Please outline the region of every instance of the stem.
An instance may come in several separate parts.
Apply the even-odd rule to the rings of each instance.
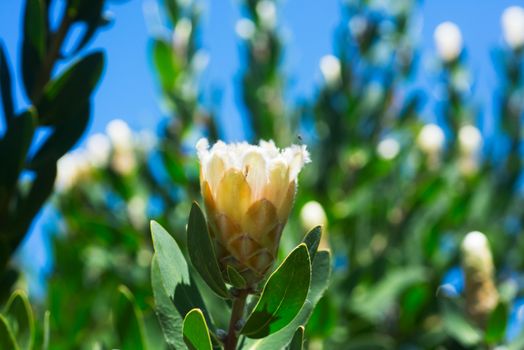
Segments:
[[[227,337],[225,343],[225,350],[235,350],[237,345],[238,340],[237,327],[238,322],[242,319],[246,302],[247,297],[249,293],[249,290],[239,290],[237,296],[233,299],[233,303],[231,315]]]

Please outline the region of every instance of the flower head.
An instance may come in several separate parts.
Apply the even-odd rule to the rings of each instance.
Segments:
[[[437,26],[434,33],[434,38],[437,51],[440,58],[445,62],[451,62],[457,59],[461,53],[463,48],[463,44],[461,32],[458,26],[455,23],[447,21],[449,22],[444,22]]]
[[[467,234],[462,243],[462,263],[465,274],[465,279],[466,305],[468,312],[478,323],[482,325],[492,310],[496,307],[498,300],[498,294],[494,282],[494,274],[495,270],[492,256],[488,241],[485,235],[478,231],[474,231]]]
[[[289,215],[294,200],[297,183],[297,177],[303,166],[310,161],[306,147],[295,145],[282,150],[278,149],[272,141],[261,141],[258,146],[248,144],[244,142],[228,144],[219,141],[210,148],[207,139],[200,139],[196,146],[200,163],[200,182],[211,233],[216,244],[218,258],[223,271],[230,265],[239,271],[249,283],[255,283],[263,278],[275,259],[282,231]]]
[[[501,19],[504,39],[511,49],[519,49],[523,47],[524,43],[524,8],[517,6],[511,6],[504,10],[503,14]]]
[[[426,124],[420,131],[417,137],[417,143],[421,150],[429,154],[432,154],[440,152],[444,145],[445,140],[445,136],[443,131],[438,125],[434,124]]]

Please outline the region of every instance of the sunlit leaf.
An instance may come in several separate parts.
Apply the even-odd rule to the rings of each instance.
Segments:
[[[247,319],[241,333],[251,338],[262,338],[278,331],[290,323],[300,311],[306,299],[310,285],[311,273],[311,264],[307,247],[303,242],[289,254],[276,271],[272,273],[265,285],[259,300],[254,309]]]
[[[308,321],[315,306],[326,289],[328,285],[331,273],[331,259],[328,251],[319,251],[316,255],[312,267],[312,276],[311,283],[305,303],[297,316],[288,325],[277,332],[261,339],[247,339],[243,348],[253,350],[270,350],[283,348],[290,342],[296,331],[299,326],[304,326]]]
[[[169,346],[174,349],[183,349],[185,345],[183,338],[183,319],[173,302],[170,298],[164,286],[161,275],[156,256],[155,253],[151,265],[151,276],[153,293],[155,300],[155,310],[166,341]]]
[[[211,341],[208,328],[203,314],[201,310],[197,309],[193,309],[185,316],[183,324],[183,332],[184,340],[186,344],[190,350],[211,350],[212,348]]]

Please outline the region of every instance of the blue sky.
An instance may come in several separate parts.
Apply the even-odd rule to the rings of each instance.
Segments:
[[[107,63],[102,81],[94,97],[94,111],[89,133],[104,131],[106,123],[115,118],[125,119],[134,129],[155,128],[163,114],[159,104],[158,92],[151,67],[149,53],[149,35],[144,16],[144,8],[151,8],[157,0],[131,0],[123,4],[111,4],[108,9],[113,13],[114,23],[108,30],[102,31],[89,48],[102,48],[106,51]],[[524,5],[523,1],[497,0],[429,0],[420,5],[420,37],[421,58],[414,84],[426,88],[432,93],[429,97],[426,119],[432,120],[435,101],[431,75],[426,68],[434,55],[433,30],[440,23],[447,20],[457,23],[462,31],[468,55],[467,59],[476,81],[475,98],[483,106],[482,113],[489,117],[492,113],[492,87],[496,85],[496,78],[490,57],[492,48],[501,44],[500,16],[506,7],[512,5]],[[279,17],[283,35],[287,45],[284,68],[289,79],[288,100],[313,96],[320,82],[319,61],[323,55],[334,52],[333,33],[340,20],[340,0],[284,0],[279,2]],[[202,82],[207,92],[212,88],[222,91],[222,97],[218,109],[223,118],[227,118],[230,125],[241,121],[242,107],[238,85],[238,72],[241,67],[241,52],[234,29],[236,21],[240,18],[239,0],[208,0],[203,2],[204,9],[201,34],[202,42],[210,57],[208,68],[204,73]],[[18,69],[20,28],[23,0],[1,0],[0,5],[0,37],[8,51],[12,67],[16,65],[15,78],[19,83],[20,73]],[[27,240],[22,255],[31,256],[30,266],[40,266],[47,261],[45,254],[35,253],[43,251],[40,225],[43,220],[38,220],[35,224],[34,234]],[[243,137],[242,128],[229,128],[225,136],[229,139],[239,139]],[[18,108],[25,106],[18,86],[17,86]]]
[[[144,8],[151,8],[157,0],[130,0],[123,4],[116,3],[109,6],[115,20],[113,26],[98,35],[90,48],[103,48],[107,54],[107,63],[104,76],[94,100],[94,114],[90,132],[102,131],[109,120],[119,118],[127,120],[134,129],[154,128],[162,115],[149,56],[149,35],[144,16]],[[500,16],[506,6],[524,3],[516,0],[460,0],[429,0],[421,4],[421,26],[420,41],[422,52],[419,68],[424,68],[433,55],[433,30],[441,21],[450,20],[458,24],[462,31],[468,53],[468,61],[476,80],[477,98],[484,103],[490,101],[489,88],[496,83],[490,57],[490,48],[501,43]],[[288,78],[288,97],[292,99],[311,96],[320,80],[318,64],[320,58],[333,50],[333,32],[340,19],[340,0],[284,0],[279,2],[279,17],[284,38],[288,45],[284,65]],[[223,92],[219,107],[223,117],[239,123],[242,109],[238,87],[238,71],[241,66],[240,49],[233,27],[240,16],[239,6],[240,0],[203,1],[204,11],[201,35],[203,45],[211,59],[203,77],[203,83],[208,92],[213,88]],[[18,61],[22,0],[0,1],[0,36],[8,51],[12,64]],[[423,86],[431,86],[431,76],[427,76],[424,69],[417,75],[415,84]],[[237,139],[242,137],[241,129],[227,131],[227,138]],[[489,102],[483,113],[491,113]],[[21,96],[18,90],[19,106],[23,106]],[[17,69],[15,77],[21,76]]]

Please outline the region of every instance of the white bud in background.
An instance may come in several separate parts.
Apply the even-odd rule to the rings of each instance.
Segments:
[[[256,28],[254,24],[251,20],[244,18],[239,20],[238,20],[236,24],[235,29],[236,32],[239,37],[245,40],[248,40],[254,37],[256,30]]]
[[[459,129],[458,138],[460,151],[459,164],[459,169],[462,175],[469,177],[477,174],[479,167],[478,157],[482,144],[482,136],[479,130],[475,126],[469,125],[464,125]]]
[[[510,48],[517,49],[521,48],[524,44],[524,8],[517,6],[512,6],[505,9],[502,15],[501,20],[504,39]]]
[[[434,33],[434,39],[438,55],[445,62],[451,62],[457,59],[461,53],[463,48],[463,43],[461,31],[457,25],[453,23],[448,21],[449,22],[444,22],[437,26]]]
[[[89,172],[89,167],[88,162],[84,153],[76,150],[66,154],[59,159],[57,163],[57,176],[55,182],[56,191],[66,191],[72,188],[80,179],[84,175]]]
[[[479,130],[475,126],[471,125],[463,125],[459,130],[459,136],[458,134],[460,149],[464,154],[473,155],[479,152],[482,145],[482,136]]]
[[[326,55],[321,58],[320,63],[320,69],[324,80],[327,86],[332,87],[336,85],[341,79],[341,64],[338,58],[332,55]]]
[[[258,2],[256,6],[256,12],[260,19],[263,26],[270,29],[275,27],[276,23],[276,16],[277,16],[275,3],[270,0],[263,0]]]
[[[133,225],[137,228],[142,228],[146,225],[147,221],[147,214],[146,216],[147,205],[146,201],[143,196],[135,195],[127,203],[127,211],[130,220]]]
[[[300,212],[300,219],[303,227],[307,229],[311,229],[315,227],[320,225],[325,227],[327,224],[327,217],[325,212],[321,204],[316,201],[308,201],[302,208]]]
[[[394,159],[398,154],[400,150],[400,145],[396,139],[389,137],[380,141],[377,147],[377,152],[379,156],[383,159],[388,160]]]
[[[444,145],[445,140],[445,136],[443,131],[438,125],[434,124],[427,124],[422,128],[417,137],[417,144],[422,151],[431,154],[435,154],[441,151]]]
[[[106,132],[113,146],[116,150],[131,149],[133,148],[132,132],[127,123],[120,119],[114,119],[108,123],[106,128]]]
[[[123,176],[127,176],[131,174],[135,170],[137,163],[135,155],[133,149],[126,149],[124,150],[119,150],[114,153],[111,163],[111,166],[116,173]]]
[[[479,325],[483,325],[493,309],[495,308],[498,302],[498,294],[493,280],[495,270],[492,256],[488,241],[485,235],[478,231],[474,231],[467,234],[462,243],[461,249],[462,251],[462,263],[465,275],[465,283],[466,305],[467,310],[470,315]]]
[[[191,36],[192,30],[192,23],[190,19],[186,18],[181,18],[177,23],[174,30],[173,35],[173,47],[177,50],[185,50]]]
[[[105,134],[97,133],[89,137],[86,143],[86,147],[87,157],[89,161],[93,166],[101,168],[107,165],[110,157],[111,151],[111,143],[108,137]]]

